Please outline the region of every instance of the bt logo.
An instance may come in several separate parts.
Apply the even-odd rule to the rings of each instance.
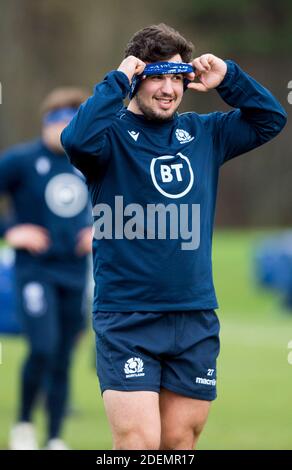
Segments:
[[[151,159],[150,172],[153,183],[157,190],[166,197],[175,199],[185,196],[192,188],[194,181],[194,174],[189,159],[180,152],[176,156],[167,155]]]
[[[177,181],[182,181],[181,168],[182,170],[183,166],[182,164],[171,164],[170,166],[161,164],[161,174],[162,180],[164,183],[167,182],[171,182],[173,179],[172,170],[174,170],[176,174]]]

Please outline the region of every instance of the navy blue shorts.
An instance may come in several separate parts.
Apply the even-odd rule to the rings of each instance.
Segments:
[[[216,396],[216,360],[220,350],[219,335],[220,326],[218,318],[214,310],[167,312],[99,312],[93,314],[93,326],[96,334],[97,370],[102,394],[106,389],[124,391],[153,391],[159,393],[162,387],[183,396],[205,400],[214,400]]]

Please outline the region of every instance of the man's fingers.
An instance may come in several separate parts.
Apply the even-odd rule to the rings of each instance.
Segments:
[[[143,73],[141,72],[143,72],[146,65],[144,62],[139,62],[141,63],[138,63],[135,70],[135,74],[139,75]]]
[[[41,233],[35,233],[34,236],[34,240],[41,244],[46,245],[48,245],[50,243],[50,239],[48,235],[45,233]]]
[[[36,231],[34,235],[33,239],[27,241],[28,245],[28,248],[31,252],[38,253],[46,252],[49,247],[50,243],[50,239],[46,232],[38,231],[39,232]]]
[[[204,85],[201,83],[193,82],[189,84],[188,84],[187,88],[193,90],[200,92],[207,92],[208,90],[208,88]]]
[[[120,65],[117,70],[118,70],[126,74],[130,82],[132,81],[134,75],[142,73],[146,65],[144,62],[134,56],[128,56],[128,57],[124,59]]]
[[[192,64],[198,71],[203,72],[207,72],[211,70],[213,61],[214,61],[214,56],[211,54],[203,54],[202,56],[195,58],[192,62]]]
[[[193,64],[193,65],[196,69],[196,76],[198,75],[198,71],[199,72],[203,73],[202,72],[206,71],[204,66],[203,65],[200,60],[200,58],[196,59],[195,58],[192,64]]]
[[[5,237],[8,243],[12,246],[17,249],[24,249],[36,254],[41,253],[47,251],[51,243],[49,233],[47,229],[43,227],[31,224],[24,224],[13,227],[6,232]]]
[[[39,252],[46,251],[48,249],[49,245],[49,241],[44,239],[38,239],[40,240],[35,240],[33,244],[31,246],[37,251],[41,251]]]
[[[207,72],[210,70],[211,70],[211,66],[208,60],[207,61],[207,56],[202,56],[193,60],[193,65],[196,69],[198,71],[202,73]]]
[[[185,76],[188,80],[193,81],[195,78],[195,72],[191,72],[186,74],[185,75]]]
[[[200,60],[202,65],[204,66],[206,71],[207,71],[211,70],[211,66],[209,62],[208,61],[208,56],[202,56]]]

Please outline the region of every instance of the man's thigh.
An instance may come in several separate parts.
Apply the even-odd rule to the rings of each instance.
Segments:
[[[33,349],[40,352],[54,353],[58,340],[58,326],[57,318],[58,304],[54,287],[50,283],[38,280],[34,278],[28,279],[17,279],[15,287],[17,312],[25,334],[29,340]]]
[[[159,449],[161,428],[160,423],[159,400],[159,394],[151,391],[131,391],[131,392],[112,390],[106,390],[103,394],[103,398],[106,412],[110,425],[113,437],[114,447],[123,447],[123,445],[129,446],[128,448],[142,448],[155,447]]]
[[[167,450],[170,449],[179,449],[184,450],[189,449],[193,449],[202,430],[207,420],[211,402],[206,400],[201,400],[180,395],[163,388],[160,394],[159,402],[161,422],[161,449]]]

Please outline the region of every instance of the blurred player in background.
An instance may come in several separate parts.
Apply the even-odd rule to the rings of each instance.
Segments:
[[[45,387],[48,427],[46,448],[54,451],[68,448],[60,436],[68,392],[68,378],[71,359],[76,341],[86,322],[86,290],[88,254],[91,250],[92,231],[87,188],[80,172],[72,167],[60,145],[60,133],[73,117],[80,105],[89,96],[85,90],[72,87],[54,89],[45,100],[42,106],[43,121],[42,126],[42,135],[40,139],[13,147],[5,152],[0,158],[0,193],[8,194],[12,200],[14,212],[14,224],[4,230],[3,237],[16,252],[16,289],[17,307],[23,329],[28,342],[28,356],[24,363],[21,378],[20,406],[16,423],[11,430],[9,447],[13,450],[37,449],[38,445],[32,420],[35,406],[40,392]]]

